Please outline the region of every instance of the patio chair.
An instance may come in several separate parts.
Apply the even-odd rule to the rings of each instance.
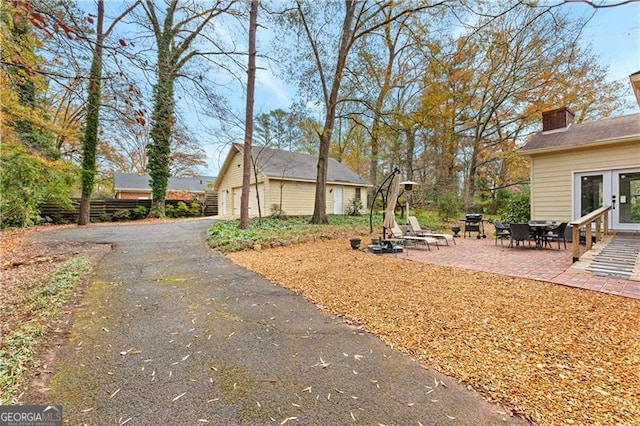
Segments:
[[[439,249],[438,243],[436,239],[431,237],[423,237],[412,235],[406,235],[396,223],[390,230],[391,234],[393,238],[400,241],[404,243],[413,243],[415,246],[419,243],[425,244],[429,251],[431,250],[430,245],[433,244]]]
[[[408,221],[413,233],[417,236],[426,237],[430,237],[434,238],[438,240],[444,240],[448,246],[451,240],[455,245],[456,243],[453,235],[441,233],[432,233],[427,230],[421,228],[420,224],[415,216],[408,216]]]
[[[509,226],[504,225],[501,221],[497,220],[494,222],[495,230],[495,237],[496,235],[495,243],[496,247],[498,239],[500,239],[502,246],[504,238],[505,239],[510,239],[511,237],[511,230]]]
[[[478,239],[482,238],[486,238],[486,235],[484,231],[483,222],[483,218],[482,214],[466,214],[465,217],[464,229],[464,233],[465,239],[468,233],[470,238],[472,232],[478,232],[477,237]]]
[[[563,222],[548,230],[544,236],[545,242],[558,241],[558,249],[560,249],[560,241],[563,241],[565,250],[566,248],[566,229],[568,224],[567,222]]]
[[[522,224],[510,224],[511,239],[509,247],[514,247],[514,241],[516,246],[519,246],[521,241],[524,246],[524,241],[528,241],[530,247],[532,238],[529,224],[524,223]]]

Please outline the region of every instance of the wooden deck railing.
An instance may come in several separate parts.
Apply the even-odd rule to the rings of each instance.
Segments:
[[[586,251],[591,250],[592,244],[593,226],[591,225],[595,224],[596,242],[600,241],[604,236],[608,234],[609,228],[609,210],[611,210],[611,205],[607,206],[604,206],[570,223],[572,227],[573,237],[573,262],[578,262],[580,255],[580,231],[583,227],[585,230],[585,235]]]

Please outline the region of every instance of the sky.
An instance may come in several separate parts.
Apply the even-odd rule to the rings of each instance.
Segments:
[[[628,79],[630,74],[640,71],[640,2],[635,2],[630,4],[597,10],[592,18],[585,28],[584,36],[585,40],[591,42],[593,46],[593,51],[600,59],[600,63],[609,66],[609,81],[624,79],[629,88],[629,99],[633,101],[634,107],[626,113],[640,112]],[[592,8],[584,4],[570,4],[564,6],[570,13],[583,14],[589,14],[593,12]],[[611,1],[605,1],[604,4],[611,4]]]

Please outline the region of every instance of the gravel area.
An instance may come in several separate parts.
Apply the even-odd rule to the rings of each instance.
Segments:
[[[351,249],[348,240],[340,239],[270,249],[239,252],[228,255],[233,261],[259,273],[268,279],[303,295],[326,311],[340,315],[374,333],[390,345],[409,353],[427,367],[433,367],[467,384],[491,399],[503,401],[538,424],[640,424],[640,301],[542,282],[450,267],[412,262],[400,257],[375,255]]]

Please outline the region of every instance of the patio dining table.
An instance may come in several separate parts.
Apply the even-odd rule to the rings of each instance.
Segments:
[[[546,232],[550,230],[556,224],[552,223],[534,223],[536,222],[528,224],[536,244],[536,248],[543,248],[547,242],[545,238]]]

